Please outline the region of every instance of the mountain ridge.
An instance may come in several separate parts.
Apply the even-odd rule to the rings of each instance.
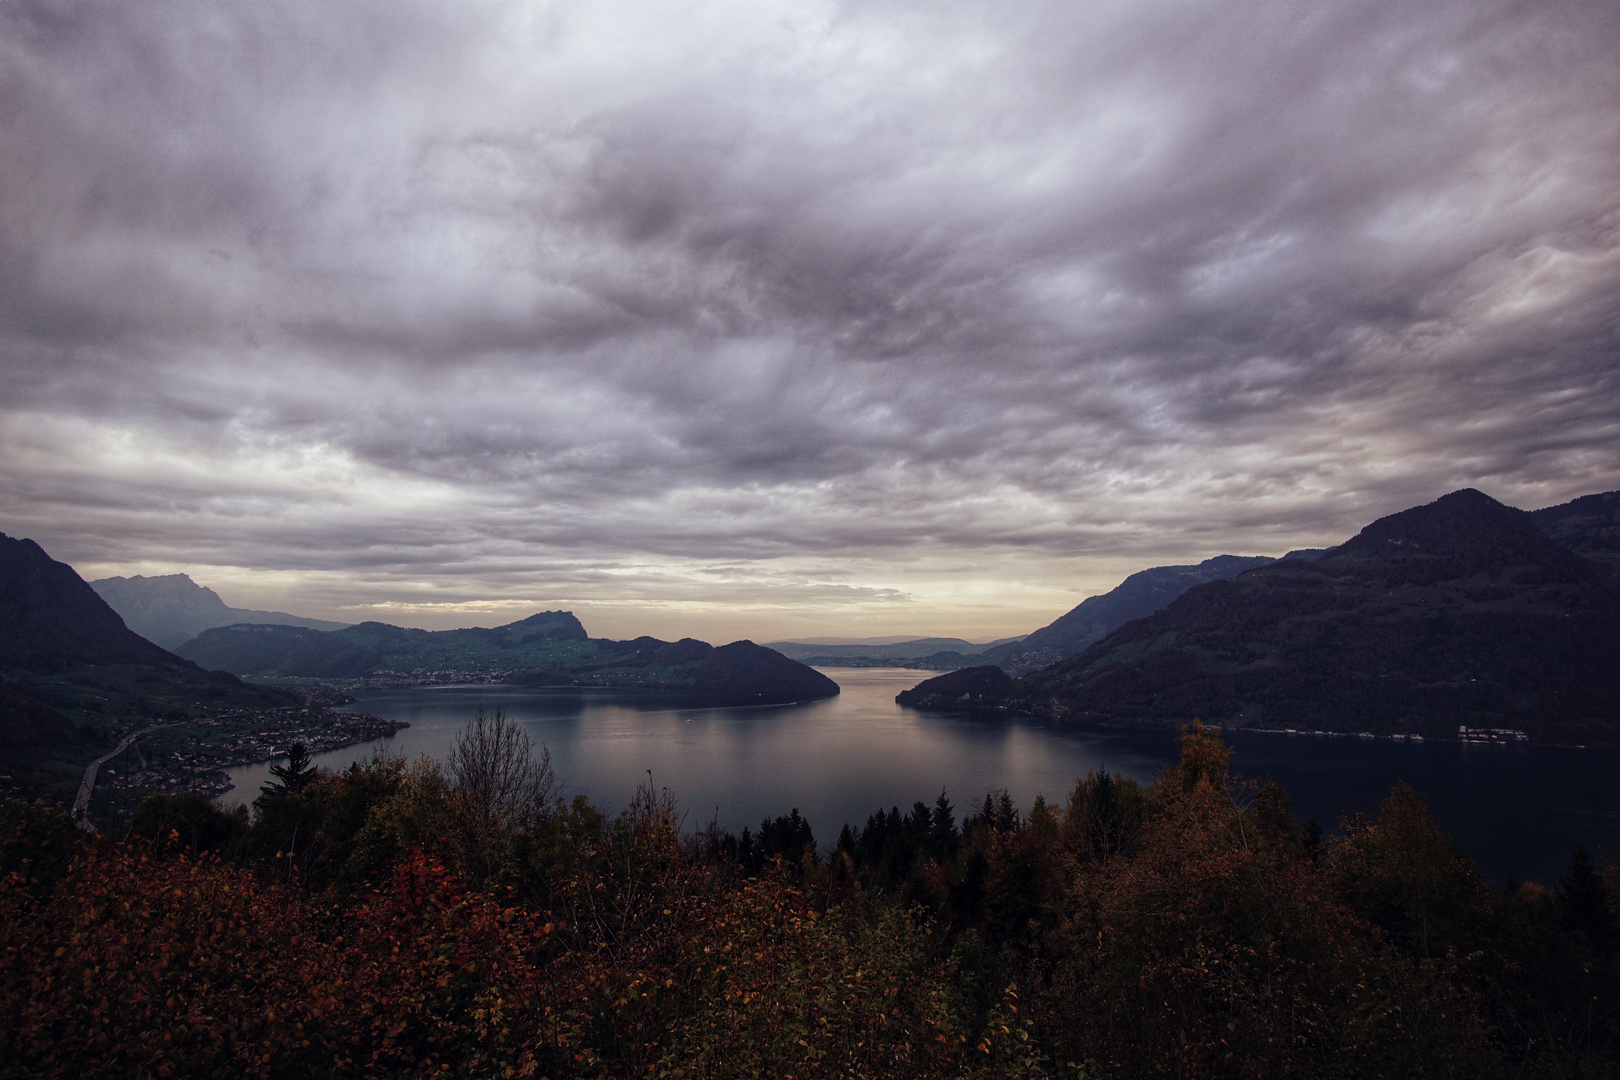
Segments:
[[[1018,676],[1077,653],[1119,625],[1157,610],[1193,585],[1237,574],[1248,568],[1282,560],[1267,556],[1237,556],[1222,554],[1197,563],[1151,567],[1131,575],[1109,592],[1090,596],[1052,622],[1028,634],[999,639],[980,646],[959,638],[882,639],[859,642],[774,642],[769,645],[802,662],[819,666],[908,667],[924,670],[949,671],[991,664]],[[1305,549],[1288,552],[1282,559],[1315,557],[1326,549]]]
[[[10,537],[0,532],[0,666],[33,669],[75,662],[149,664],[154,665],[189,664],[129,629],[123,620],[70,566],[52,559],[35,541]]]
[[[205,670],[136,634],[70,565],[53,560],[36,542],[0,534],[0,767],[19,785],[56,789],[87,762],[110,749],[119,733],[158,720],[178,720],[213,710],[291,705],[295,700],[282,690],[247,686],[231,674]]]
[[[1247,570],[1279,561],[1269,556],[1240,556],[1221,554],[1195,564],[1153,567],[1134,573],[1109,592],[1089,597],[1053,622],[1027,635],[1021,642],[982,653],[977,659],[1001,667],[1016,676],[1075,655],[1122,624],[1158,610],[1189,589],[1205,582],[1232,577]]]
[[[1620,491],[1611,491],[1583,496],[1565,503],[1529,512],[1536,526],[1560,544],[1620,574]]]
[[[976,656],[978,651],[1019,639],[1003,639],[980,645],[958,638],[931,637],[906,639],[884,643],[769,642],[767,646],[801,662],[815,666],[841,666],[864,667],[907,666],[929,669],[937,667],[940,662],[948,662],[959,667],[961,658]]]
[[[594,685],[647,688],[759,703],[779,703],[835,696],[839,686],[820,672],[766,647],[745,640],[718,647],[690,638],[671,643],[646,636],[628,641],[590,638],[572,612],[551,610],[500,627],[431,631],[367,622],[336,631],[254,624],[210,628],[179,648],[180,655],[244,676],[346,680],[385,677],[439,677],[448,672],[466,676],[499,676],[509,681],[539,685]]]
[[[94,580],[88,583],[121,617],[129,628],[164,648],[172,650],[208,628],[235,624],[277,624],[328,630],[340,629],[350,624],[328,620],[312,619],[283,612],[232,608],[213,589],[199,585],[185,573],[148,577],[137,575],[129,578],[118,576]]]
[[[1198,718],[1225,724],[1455,736],[1459,726],[1514,728],[1554,741],[1614,740],[1620,722],[1620,589],[1607,569],[1548,538],[1530,515],[1468,488],[1379,519],[1314,562],[1288,561],[1250,569],[1236,578],[1195,586],[1157,613],[1126,623],[1076,656],[1020,678],[1005,702],[1028,711],[1104,724],[1162,725]]]

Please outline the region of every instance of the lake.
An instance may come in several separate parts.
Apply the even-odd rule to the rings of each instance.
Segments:
[[[895,705],[894,695],[928,676],[908,669],[825,669],[844,691],[835,699],[787,706],[729,708],[685,707],[677,700],[609,688],[537,688],[480,684],[363,692],[351,708],[412,724],[393,737],[315,756],[317,765],[337,769],[378,752],[444,758],[475,709],[501,709],[550,750],[566,795],[584,794],[604,810],[622,809],[639,783],[649,780],[677,797],[691,829],[713,820],[735,832],[797,807],[812,824],[819,844],[829,847],[845,822],[859,825],[875,810],[934,801],[943,788],[962,814],[992,790],[1006,789],[1025,810],[1038,794],[1061,805],[1077,778],[1100,767],[1150,783],[1176,757],[1175,733],[1086,728],[1003,715],[925,713]],[[1393,741],[1232,732],[1233,769],[1247,776],[1272,776],[1289,791],[1300,821],[1315,817],[1330,831],[1344,814],[1374,810],[1398,779],[1411,783],[1492,876],[1555,881],[1577,843],[1595,851],[1620,845],[1620,752],[1535,746]],[[250,800],[268,778],[269,762],[229,771],[235,787],[219,799],[227,806]]]

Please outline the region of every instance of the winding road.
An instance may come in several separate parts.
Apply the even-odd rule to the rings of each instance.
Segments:
[[[160,724],[134,733],[128,736],[112,751],[88,764],[71,809],[71,816],[79,829],[87,834],[93,834],[98,831],[88,817],[87,810],[100,766],[123,753],[140,738],[152,732],[172,725]]]

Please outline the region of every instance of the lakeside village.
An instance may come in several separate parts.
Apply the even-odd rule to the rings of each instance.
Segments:
[[[1458,728],[1458,741],[1466,743],[1487,744],[1506,744],[1529,742],[1529,736],[1524,730],[1499,728],[1470,728],[1464,725]],[[1301,735],[1328,737],[1372,739],[1379,738],[1420,743],[1424,741],[1424,736],[1417,734],[1385,734],[1379,735],[1369,732],[1346,732],[1297,729],[1293,728],[1269,729],[1251,729],[1257,733]]]
[[[383,671],[363,679],[340,682],[289,679],[269,681],[304,695],[303,705],[274,709],[240,709],[158,726],[137,737],[104,764],[99,781],[118,792],[125,788],[132,798],[152,793],[197,794],[212,799],[231,788],[224,770],[282,758],[290,744],[301,741],[312,755],[394,735],[410,724],[360,712],[337,712],[333,709],[353,702],[356,691],[413,686],[503,682],[516,672],[419,669],[407,672]]]
[[[94,792],[85,792],[103,806],[131,808],[147,795],[158,792],[174,795],[194,794],[213,799],[231,788],[224,770],[284,757],[290,744],[301,741],[312,755],[393,735],[410,725],[369,714],[330,711],[342,698],[324,688],[303,705],[267,710],[235,710],[155,727],[132,739],[102,764]]]
[[[170,795],[194,794],[213,800],[231,788],[227,769],[282,758],[292,743],[301,741],[312,755],[394,735],[410,724],[364,713],[332,711],[351,702],[358,691],[418,686],[504,683],[524,674],[516,670],[445,669],[382,670],[360,679],[335,682],[306,679],[266,680],[305,697],[302,705],[274,709],[239,709],[158,725],[125,739],[118,749],[87,768],[74,806],[94,817],[125,814],[148,795],[159,792]]]

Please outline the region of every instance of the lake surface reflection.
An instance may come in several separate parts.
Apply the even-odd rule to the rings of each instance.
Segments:
[[[957,805],[981,801],[987,790],[1006,787],[1023,807],[1042,793],[1051,801],[1064,798],[1078,776],[1101,766],[1148,782],[1173,759],[1174,741],[1167,736],[1148,746],[1124,733],[1055,730],[1040,722],[1014,718],[927,714],[897,706],[893,695],[919,681],[918,672],[898,669],[826,669],[843,691],[834,699],[779,707],[691,708],[674,701],[609,689],[473,685],[412,688],[363,694],[352,708],[412,724],[395,736],[315,756],[316,764],[334,769],[377,752],[444,758],[475,708],[501,709],[550,750],[567,795],[584,794],[603,808],[621,809],[647,776],[678,799],[693,826],[717,816],[720,824],[736,831],[798,806],[824,844],[834,841],[843,822],[861,823],[876,809],[923,800],[931,805],[943,787]],[[268,763],[231,770],[235,788],[220,800],[229,803],[250,800],[269,776]]]
[[[443,758],[476,708],[503,710],[550,750],[566,795],[584,794],[607,811],[624,807],[637,785],[649,779],[676,796],[693,828],[713,818],[736,832],[796,806],[809,819],[822,846],[830,846],[843,823],[860,824],[878,808],[933,801],[944,788],[960,812],[1003,787],[1026,809],[1038,794],[1061,804],[1077,778],[1101,766],[1148,783],[1176,757],[1174,733],[1074,728],[1029,718],[920,712],[895,705],[892,697],[924,676],[902,669],[825,669],[844,691],[832,700],[780,707],[700,708],[619,690],[478,685],[412,688],[364,693],[352,708],[412,724],[394,737],[315,756],[320,766],[339,769],[376,752]],[[1272,775],[1290,791],[1300,820],[1315,816],[1330,829],[1344,813],[1375,808],[1397,779],[1412,783],[1492,874],[1555,880],[1577,842],[1594,849],[1620,841],[1620,753],[1521,746],[1484,746],[1233,733],[1234,768],[1247,775]],[[235,787],[219,800],[228,805],[251,800],[268,777],[269,762],[230,771]]]

